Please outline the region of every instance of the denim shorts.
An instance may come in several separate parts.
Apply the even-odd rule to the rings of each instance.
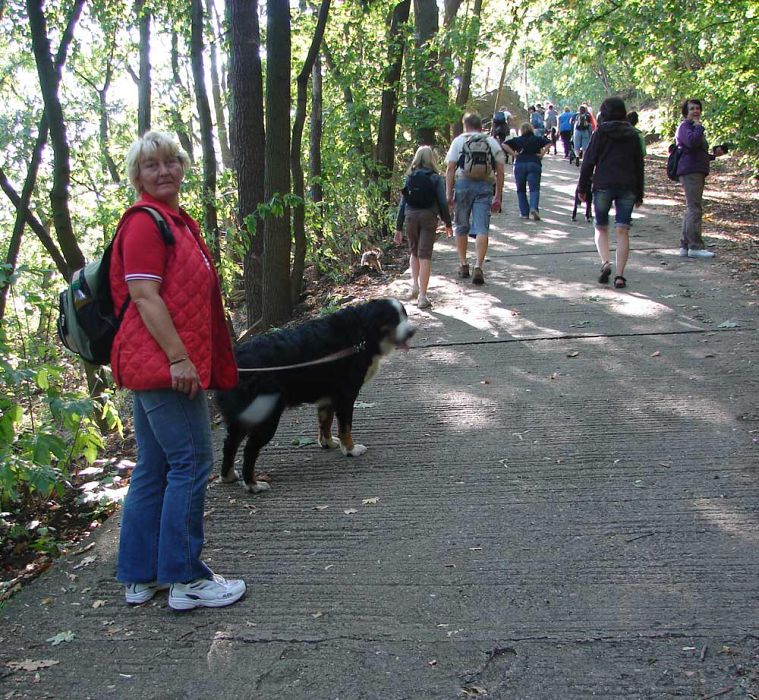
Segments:
[[[615,224],[619,226],[630,226],[632,221],[632,213],[636,199],[634,191],[619,189],[608,189],[606,190],[594,190],[593,195],[593,199],[595,215],[595,225],[601,227],[606,227],[609,223],[609,212],[613,201],[615,208]]]
[[[479,235],[488,235],[491,215],[491,205],[494,194],[494,187],[492,182],[471,180],[460,178],[455,181],[455,235],[475,237]]]

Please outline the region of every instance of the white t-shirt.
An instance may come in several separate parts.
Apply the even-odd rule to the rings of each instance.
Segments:
[[[485,133],[483,132],[465,132],[453,139],[446,157],[446,163],[458,163],[461,155],[463,146],[467,139],[476,134]],[[487,136],[487,140],[496,163],[505,164],[505,158],[504,153],[498,141],[493,136]],[[463,171],[457,167],[456,174],[456,178],[463,177]],[[488,181],[495,182],[495,174],[494,171]]]

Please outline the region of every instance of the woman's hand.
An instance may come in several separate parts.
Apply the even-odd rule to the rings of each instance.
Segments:
[[[194,399],[200,387],[199,378],[196,368],[188,357],[180,361],[170,364],[170,371],[172,382],[172,389],[187,394],[190,400]]]
[[[402,244],[403,240],[403,232],[400,230],[396,230],[394,234],[394,240],[395,244],[400,245]]]
[[[451,238],[453,235],[453,229],[451,225],[446,225],[445,228],[445,233],[448,238]]]
[[[580,202],[585,203],[587,198],[586,199],[586,194],[585,192],[579,191],[578,194],[578,198]]]

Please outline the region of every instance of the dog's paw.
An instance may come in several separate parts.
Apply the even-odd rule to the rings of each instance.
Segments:
[[[234,468],[226,475],[222,475],[222,483],[228,484],[237,483],[240,479],[240,474]]]
[[[263,492],[268,490],[272,487],[268,482],[264,481],[256,481],[251,484],[245,483],[244,487],[246,491],[252,494]]]
[[[327,449],[332,449],[340,447],[340,442],[337,438],[333,437],[326,439],[322,437],[319,437],[318,442],[321,447]]]
[[[342,448],[342,451],[345,456],[357,457],[364,454],[368,448],[360,444],[354,444],[353,449],[349,450]]]

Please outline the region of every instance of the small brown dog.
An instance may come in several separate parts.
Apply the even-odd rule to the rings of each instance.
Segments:
[[[360,264],[361,267],[367,267],[372,270],[382,273],[383,269],[380,261],[382,256],[382,251],[378,249],[369,249],[362,254]]]

